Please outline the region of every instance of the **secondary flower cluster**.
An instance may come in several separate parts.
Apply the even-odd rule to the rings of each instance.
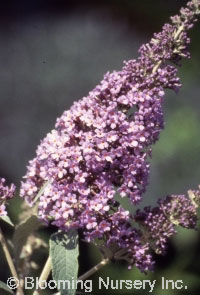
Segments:
[[[178,63],[182,56],[189,57],[187,46],[189,42],[186,32],[192,25],[198,12],[197,1],[189,2],[186,10],[182,10],[181,17],[172,18],[173,24],[164,26],[162,32],[154,35],[150,43],[142,46],[139,51],[140,55],[139,59],[126,62],[121,71],[106,74],[102,82],[91,91],[88,96],[74,103],[70,110],[65,112],[57,121],[55,127],[38,146],[36,158],[30,161],[25,179],[21,187],[21,194],[32,206],[36,195],[43,185],[42,191],[39,195],[39,217],[65,230],[72,228],[82,229],[88,242],[97,238],[106,240],[109,245],[115,240],[119,247],[131,249],[133,263],[144,270],[151,268],[151,258],[145,255],[148,245],[139,240],[137,231],[126,225],[131,215],[118,204],[114,198],[116,191],[123,197],[128,197],[133,204],[138,204],[148,184],[149,168],[148,158],[151,153],[151,145],[158,140],[160,131],[164,127],[162,106],[165,87],[176,91],[181,87],[175,66],[164,63],[168,61]]]
[[[5,185],[5,181],[6,182],[4,178],[0,178],[0,217],[7,215],[7,213],[5,203],[8,200],[14,197],[15,191],[15,185],[13,184],[12,183],[10,187]]]
[[[154,208],[149,207],[145,207],[143,211],[138,210],[135,216],[135,220],[141,227],[143,234],[147,234],[148,238],[151,242],[151,246],[157,254],[164,254],[166,250],[166,245],[169,238],[176,233],[175,227],[178,225],[188,229],[195,229],[197,224],[197,210],[200,199],[200,194],[198,190],[193,192],[189,192],[189,198],[183,195],[176,195],[168,196],[163,200],[158,200],[158,206]],[[195,201],[191,199],[191,195],[195,195]]]
[[[106,242],[101,245],[100,248],[104,255],[115,260],[126,260],[129,264],[129,269],[134,265],[139,268],[143,272],[154,269],[154,261],[151,254],[152,249],[158,254],[166,254],[167,244],[170,237],[176,234],[176,227],[179,226],[189,229],[196,229],[197,223],[197,213],[200,203],[200,190],[197,191],[189,191],[188,194],[189,198],[184,195],[175,195],[167,196],[165,199],[159,200],[157,206],[153,208],[149,207],[146,207],[142,210],[137,210],[134,215],[126,215],[126,222],[124,217],[121,220],[117,217],[118,223],[113,223],[109,230]],[[108,221],[106,219],[103,223],[108,225]]]

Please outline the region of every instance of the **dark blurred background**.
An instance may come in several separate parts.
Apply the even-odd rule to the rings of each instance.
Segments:
[[[23,175],[25,174],[28,161],[34,157],[36,148],[42,138],[53,128],[56,118],[61,115],[63,111],[71,106],[73,101],[84,96],[102,79],[104,72],[121,69],[123,60],[137,57],[137,49],[144,42],[148,42],[154,32],[160,31],[162,25],[169,20],[169,16],[176,14],[181,6],[185,5],[187,1],[177,0],[115,0],[93,1],[41,0],[17,1],[12,0],[0,3],[0,136],[1,140],[0,149],[0,175],[15,183],[19,186]],[[151,161],[151,176],[149,186],[142,205],[155,204],[158,197],[162,197],[168,194],[183,194],[190,188],[196,189],[200,181],[200,102],[199,98],[200,84],[200,21],[190,33],[192,40],[191,47],[192,59],[183,62],[180,73],[183,86],[178,95],[171,92],[167,92],[165,103],[165,116],[166,128],[162,133],[159,141],[153,148],[153,157]],[[141,275],[137,270],[127,271],[126,265],[120,264],[107,266],[93,278],[97,282],[98,276],[109,276],[115,279],[156,279],[158,283],[155,293],[162,295],[189,295],[200,294],[200,256],[199,252],[200,236],[198,232],[183,230],[170,242],[168,255],[164,257],[157,257],[156,272],[147,276]],[[188,290],[160,290],[161,276],[171,279],[181,279],[188,285]],[[91,266],[98,262],[99,256],[93,248],[89,250],[82,246],[85,252],[81,257],[81,271],[85,271]],[[3,269],[7,268],[5,259],[1,257],[0,276],[2,280],[9,276]],[[109,290],[108,294],[133,294],[128,290]],[[16,220],[18,212],[16,201],[11,209],[12,219]],[[144,292],[134,290],[134,294],[144,294]],[[94,294],[102,294],[96,287]]]

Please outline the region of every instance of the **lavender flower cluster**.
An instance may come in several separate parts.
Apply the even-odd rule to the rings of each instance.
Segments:
[[[148,183],[149,169],[148,159],[151,154],[151,146],[158,140],[160,132],[164,128],[162,107],[165,88],[177,90],[181,87],[177,73],[177,69],[165,61],[178,64],[182,56],[189,57],[188,47],[189,41],[186,31],[191,28],[199,12],[200,2],[195,0],[188,3],[187,8],[181,10],[181,14],[172,18],[172,24],[166,24],[161,33],[154,35],[149,44],[145,44],[139,49],[140,57],[136,60],[131,60],[125,63],[121,71],[106,74],[100,84],[93,89],[88,95],[77,102],[57,120],[55,128],[42,141],[37,149],[36,158],[29,162],[28,171],[22,184],[20,194],[33,206],[35,197],[42,187],[39,197],[39,217],[45,221],[50,222],[62,229],[67,230],[72,228],[83,229],[86,241],[92,241],[96,238],[106,241],[107,246],[117,244],[119,248],[127,249],[129,260],[131,255],[131,264],[136,264],[143,272],[152,268],[152,258],[147,252],[150,244],[143,242],[140,231],[131,227],[128,221],[131,217],[129,212],[123,209],[115,199],[116,191],[123,197],[128,197],[133,204],[139,203]],[[146,209],[145,216],[146,223],[153,218],[157,218],[160,223],[165,217]],[[158,246],[162,248],[162,243],[158,242]],[[173,229],[169,228],[169,232],[173,233]]]
[[[6,182],[4,178],[0,178],[0,217],[8,215],[7,214],[6,207],[5,205],[6,201],[14,197],[15,192],[15,188],[16,189],[14,184],[11,184],[10,187],[5,185],[5,181]]]
[[[197,223],[197,209],[199,205],[200,197],[199,191],[193,191],[192,194],[189,191],[189,198],[184,195],[174,195],[168,196],[163,200],[158,200],[158,206],[154,208],[149,207],[145,207],[143,211],[139,210],[138,209],[134,217],[135,221],[140,225],[141,233],[144,237],[146,233],[151,243],[151,248],[153,248],[157,254],[165,254],[166,250],[167,242],[170,237],[176,233],[176,225],[189,229],[196,229]],[[196,197],[192,201],[192,195]]]
[[[166,254],[168,239],[177,233],[176,227],[179,226],[189,229],[196,229],[197,225],[197,209],[200,204],[200,190],[187,192],[189,197],[182,195],[174,195],[168,196],[164,199],[158,200],[158,204],[155,208],[146,207],[142,210],[137,210],[134,215],[130,215],[125,223],[123,219],[117,225],[113,225],[111,229],[111,237],[107,240],[106,247],[102,247],[105,252],[105,255],[117,260],[126,260],[129,264],[129,269],[133,265],[139,268],[143,273],[153,269],[154,265],[154,261],[151,255],[151,248],[158,254]]]

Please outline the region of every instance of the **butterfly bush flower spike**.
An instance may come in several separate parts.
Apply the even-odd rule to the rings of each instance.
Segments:
[[[169,238],[176,233],[176,225],[189,229],[196,229],[197,223],[197,209],[200,203],[200,190],[196,191],[188,191],[188,197],[184,195],[174,195],[168,196],[164,199],[158,201],[158,206],[154,208],[149,207],[145,207],[144,210],[137,210],[134,218],[136,222],[140,227],[141,232],[144,237],[146,232],[151,242],[151,246],[157,254],[166,254],[167,243]]]
[[[11,184],[10,187],[5,185],[6,180],[4,178],[0,178],[0,217],[8,215],[7,214],[6,207],[5,205],[6,201],[14,197],[15,192],[15,188],[16,189],[14,184]]]
[[[200,1],[192,1],[187,4],[187,8],[181,10],[180,15],[172,18],[172,23],[164,25],[163,30],[159,33],[154,35],[150,42],[141,46],[138,60],[132,60],[125,62],[122,70],[106,74],[100,84],[91,91],[88,96],[74,103],[70,110],[64,112],[62,116],[58,118],[54,129],[43,139],[37,149],[36,156],[33,160],[29,162],[28,169],[21,186],[20,195],[27,200],[29,204],[33,205],[36,195],[46,183],[45,187],[39,198],[39,217],[45,221],[50,222],[59,228],[66,231],[72,228],[81,229],[84,233],[85,239],[91,242],[97,238],[105,243],[107,248],[112,248],[115,257],[119,258],[120,248],[130,265],[136,265],[142,272],[153,268],[152,256],[148,253],[149,243],[144,241],[141,231],[131,226],[129,221],[132,217],[115,199],[116,190],[123,197],[127,197],[133,205],[138,205],[147,187],[150,167],[148,160],[151,154],[151,147],[158,139],[160,133],[164,126],[163,113],[163,102],[165,89],[172,89],[177,92],[181,86],[175,66],[179,65],[182,57],[189,58],[188,45],[190,41],[186,33],[193,25],[199,12]],[[149,208],[145,213],[145,222],[151,221],[156,227],[156,222],[165,222],[165,215],[159,216],[160,212],[150,212]],[[167,226],[168,237],[175,231],[171,225]],[[156,234],[158,248],[163,249],[163,243]]]

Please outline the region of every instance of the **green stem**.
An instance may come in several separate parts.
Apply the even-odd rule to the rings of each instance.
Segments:
[[[33,204],[35,204],[39,198],[40,198],[43,193],[45,189],[51,182],[52,181],[46,181],[40,189],[39,191],[35,197],[33,201]]]
[[[104,259],[99,263],[88,271],[79,277],[78,280],[84,280],[86,279],[102,268],[104,266],[110,261],[109,258],[106,258]]]
[[[14,264],[11,256],[5,239],[2,231],[0,227],[0,242],[2,246],[2,248],[4,252],[8,265],[10,269],[10,271],[13,277],[19,282],[19,286],[17,287],[18,293],[20,295],[24,295],[22,287],[21,287],[19,278]]]
[[[40,284],[38,284],[42,287],[44,287],[47,280],[50,274],[52,268],[51,264],[51,260],[50,255],[47,260],[40,276],[39,280]],[[32,294],[35,295],[40,295],[40,293],[41,289],[37,289],[39,290],[34,290],[36,291]]]
[[[88,271],[79,277],[78,280],[82,280],[81,281],[85,280],[101,269],[103,267],[109,263],[110,259],[109,258],[105,258],[95,266],[93,267]],[[47,279],[49,274],[51,270],[50,268],[50,271],[48,267],[48,271],[47,274],[48,274],[46,278]],[[36,292],[32,295],[39,295],[41,294]],[[55,295],[60,295],[59,291],[58,293],[54,294]],[[41,275],[40,280],[42,276],[43,275]],[[44,270],[43,271],[44,273]]]

